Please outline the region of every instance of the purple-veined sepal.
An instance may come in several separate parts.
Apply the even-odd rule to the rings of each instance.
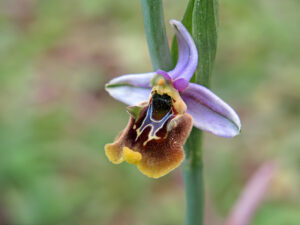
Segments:
[[[174,81],[180,78],[187,80],[185,81],[190,81],[196,69],[198,62],[198,54],[196,46],[191,36],[187,30],[182,23],[176,20],[170,20],[170,25],[174,28],[177,40],[178,46],[178,58],[177,63],[174,69],[168,72],[168,73],[172,78]]]
[[[114,98],[119,101],[120,101],[128,105],[137,105],[142,102],[148,100],[150,95],[151,91],[150,83],[152,78],[156,75],[156,72],[148,72],[150,73],[136,74],[127,74],[113,79],[108,83],[106,84],[105,88],[108,93]]]
[[[241,129],[241,123],[239,118],[235,111],[226,103],[211,91],[203,86],[193,83],[189,83],[189,85],[181,95],[183,99],[187,106],[187,113],[193,117],[194,122],[194,126],[202,130],[210,132],[216,135],[228,138],[235,136],[239,134]]]

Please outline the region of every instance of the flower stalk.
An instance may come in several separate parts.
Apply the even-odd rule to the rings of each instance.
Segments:
[[[202,85],[208,87],[210,86],[210,79],[216,53],[217,41],[217,23],[218,19],[217,4],[216,0],[189,0],[189,6],[185,14],[185,18],[192,16],[192,29],[191,32],[198,50],[199,57],[198,58],[198,65],[194,77],[194,82]],[[183,168],[183,173],[186,192],[186,225],[203,225],[204,207],[204,189],[203,166],[202,132],[194,127],[185,145],[186,159]],[[182,22],[191,23],[191,21],[184,21]]]
[[[198,50],[198,65],[192,81],[207,87],[209,87],[212,70],[216,53],[217,39],[217,7],[216,0],[190,0],[182,22],[192,35]],[[185,145],[186,158],[183,167],[183,172],[186,196],[186,225],[203,225],[204,203],[204,188],[203,175],[202,132],[194,127]],[[165,34],[165,30],[162,3],[161,0],[142,0],[142,4],[145,28],[148,42],[148,45],[154,70],[161,68],[165,68],[170,69],[171,65],[171,61],[167,39]],[[176,60],[177,50],[177,45],[175,40],[172,46],[172,58]]]

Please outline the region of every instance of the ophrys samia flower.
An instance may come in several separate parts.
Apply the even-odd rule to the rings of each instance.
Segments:
[[[131,164],[135,164],[142,173],[150,177],[157,178],[162,176],[179,166],[184,158],[184,152],[182,147],[191,130],[193,125],[201,130],[208,131],[216,135],[224,137],[232,137],[239,134],[241,126],[240,120],[238,116],[232,108],[207,88],[197,84],[189,82],[193,75],[197,66],[198,59],[198,55],[196,47],[192,38],[181,22],[172,19],[170,22],[175,31],[178,43],[178,61],[174,69],[168,72],[160,70],[142,74],[130,74],[121,76],[112,80],[106,85],[106,89],[112,97],[129,105],[128,110],[130,114],[130,120],[126,127],[116,139],[114,143],[105,145],[105,151],[107,156],[110,161],[116,164],[126,161]]]

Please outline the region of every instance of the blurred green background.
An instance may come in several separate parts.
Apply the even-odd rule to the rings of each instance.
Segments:
[[[184,223],[184,193],[180,168],[157,181],[144,176],[133,166],[127,164],[116,166],[108,162],[104,154],[103,145],[112,141],[119,131],[126,125],[128,118],[124,105],[112,99],[104,90],[104,83],[119,74],[152,71],[146,43],[141,11],[140,0],[0,0],[0,225],[179,225]],[[205,166],[206,198],[209,206],[206,211],[214,221],[220,221],[227,216],[247,180],[264,161],[274,160],[279,168],[261,206],[252,221],[251,225],[300,225],[300,219],[300,39],[300,12],[300,0],[255,0],[251,1],[223,0],[219,3],[220,21],[218,48],[215,68],[212,81],[212,89],[237,110],[241,118],[243,126],[242,134],[232,139],[223,139],[209,134],[205,134]],[[166,21],[172,18],[181,19],[187,2],[182,0],[164,0]],[[168,38],[172,40],[173,32],[167,24]]]

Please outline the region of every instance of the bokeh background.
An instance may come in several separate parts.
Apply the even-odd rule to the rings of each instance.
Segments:
[[[145,38],[140,0],[0,0],[0,225],[179,225],[184,223],[184,193],[180,168],[158,180],[149,179],[139,173],[135,167],[127,164],[116,166],[109,163],[104,154],[103,145],[112,141],[119,131],[126,125],[128,118],[124,105],[112,99],[104,90],[104,83],[119,74],[152,71]],[[299,0],[254,0],[250,1],[222,0],[219,5],[220,19],[218,48],[215,68],[212,80],[212,89],[237,110],[241,118],[243,126],[242,134],[232,139],[223,139],[209,134],[205,134],[205,169],[206,197],[209,207],[207,212],[213,221],[225,219],[248,179],[261,164],[271,160],[277,164],[278,169],[265,196],[265,200],[253,218],[252,225],[300,225],[300,43],[299,14],[300,4]],[[187,2],[182,0],[164,0],[166,21],[172,18],[181,19]],[[169,40],[173,35],[172,30],[167,26]]]

